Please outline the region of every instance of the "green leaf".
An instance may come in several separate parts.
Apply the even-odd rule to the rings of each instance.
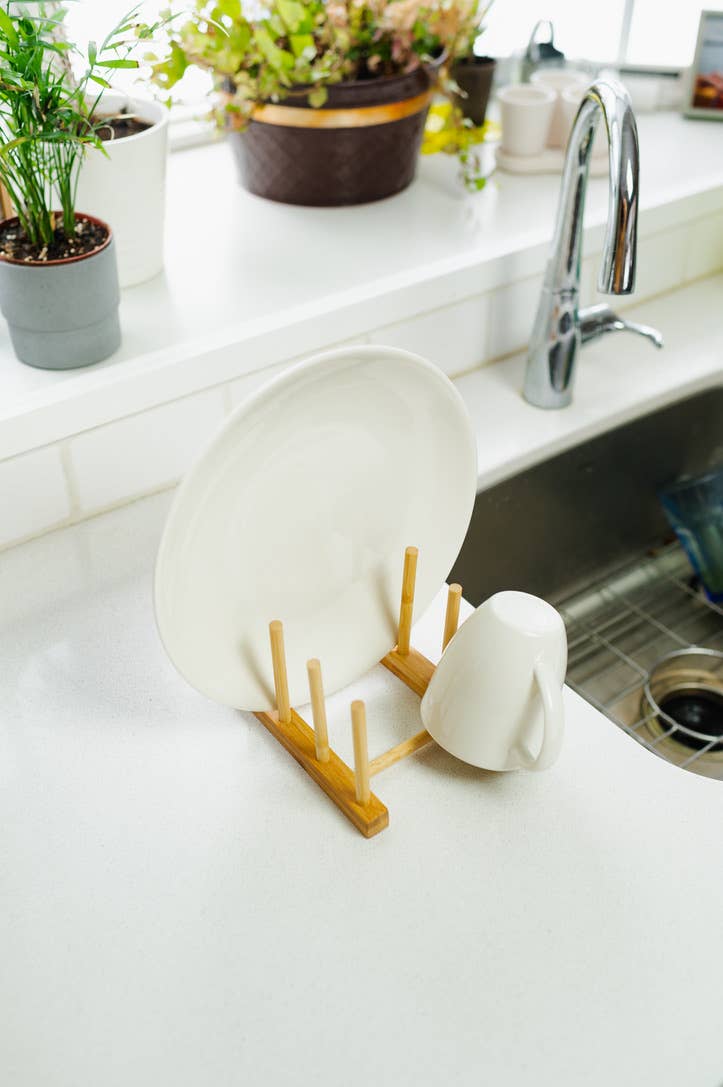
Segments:
[[[289,34],[289,43],[294,54],[298,58],[304,55],[305,51],[309,49],[308,59],[313,59],[316,52],[314,40],[312,34]]]
[[[103,88],[110,89],[111,86],[109,82],[104,79],[100,76],[92,72],[89,77],[91,80]]]
[[[104,60],[102,59],[97,62],[100,67],[111,69],[135,69],[139,67],[139,61],[132,59],[116,59]]]
[[[97,47],[95,41],[89,41],[88,46],[88,60],[91,67],[95,66],[97,57]]]
[[[255,30],[254,38],[259,49],[271,66],[279,72],[288,71],[294,67],[294,59],[292,54],[279,48],[274,42],[265,26],[258,26]]]
[[[276,8],[288,32],[295,34],[301,29],[306,19],[306,10],[304,5],[294,0],[277,0]]]
[[[17,47],[19,40],[12,18],[0,7],[0,31],[12,46]]]
[[[16,138],[6,143],[0,145],[0,156],[5,156],[10,152],[16,148],[32,141],[32,137],[25,135]]]
[[[242,15],[241,0],[217,0],[215,7],[215,11],[218,16],[224,16],[234,21],[241,21]]]
[[[308,100],[310,105],[315,108],[318,108],[324,105],[327,100],[328,96],[327,88],[323,87],[319,87],[311,91],[308,96]]]
[[[170,89],[182,78],[188,66],[188,61],[182,47],[176,42],[172,40],[170,54],[161,62],[154,66],[154,76],[165,88]]]
[[[287,32],[287,28],[284,22],[280,17],[277,12],[272,11],[269,15],[265,22],[265,24],[271,34],[276,38],[282,38],[286,36]]]

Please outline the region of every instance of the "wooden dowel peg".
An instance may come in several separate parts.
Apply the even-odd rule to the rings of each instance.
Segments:
[[[318,659],[312,659],[307,662],[307,669],[311,701],[314,732],[316,757],[319,762],[328,762],[329,756],[328,730],[320,663]]]
[[[407,547],[405,553],[399,623],[397,650],[400,655],[404,656],[409,653],[412,622],[418,551],[417,547]]]
[[[449,586],[448,593],[443,637],[442,650],[444,651],[452,638],[458,629],[459,619],[460,604],[462,593],[462,587],[458,584],[454,583]]]
[[[432,741],[432,736],[425,730],[423,730],[371,760],[369,764],[370,768],[370,774],[374,775],[424,747]]]
[[[286,660],[284,647],[283,626],[280,620],[273,620],[269,627],[275,691],[278,715],[278,719],[281,723],[288,724],[291,720],[291,710],[289,698]]]
[[[364,804],[368,803],[370,798],[370,777],[365,706],[363,701],[355,700],[351,705],[354,757],[355,792],[357,802]]]

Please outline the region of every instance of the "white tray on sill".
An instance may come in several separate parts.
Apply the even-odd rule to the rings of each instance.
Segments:
[[[565,150],[561,148],[546,148],[540,155],[524,156],[514,155],[504,151],[502,147],[498,147],[495,153],[498,168],[507,172],[519,174],[561,174],[563,168],[565,156]],[[606,176],[608,169],[608,158],[606,154],[592,156],[590,164],[590,176],[595,177]]]

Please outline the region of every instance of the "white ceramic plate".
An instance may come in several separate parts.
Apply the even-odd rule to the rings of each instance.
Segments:
[[[291,703],[308,703],[306,660],[320,658],[326,692],[341,688],[368,670],[395,644],[404,550],[408,544],[419,547],[415,612],[419,616],[433,599],[454,563],[468,527],[476,490],[476,446],[466,408],[450,380],[425,360],[400,350],[373,346],[342,349],[317,356],[285,372],[234,411],[181,485],[172,504],[158,554],[155,583],[156,618],[163,644],[178,670],[194,687],[217,701],[240,709],[267,710],[275,706],[267,624],[274,619],[283,620]]]

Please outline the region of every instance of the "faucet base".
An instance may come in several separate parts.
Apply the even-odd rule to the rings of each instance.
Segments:
[[[572,393],[569,389],[563,394],[554,398],[545,399],[539,398],[538,391],[523,389],[523,399],[532,406],[544,410],[557,410],[569,406],[572,402]]]

